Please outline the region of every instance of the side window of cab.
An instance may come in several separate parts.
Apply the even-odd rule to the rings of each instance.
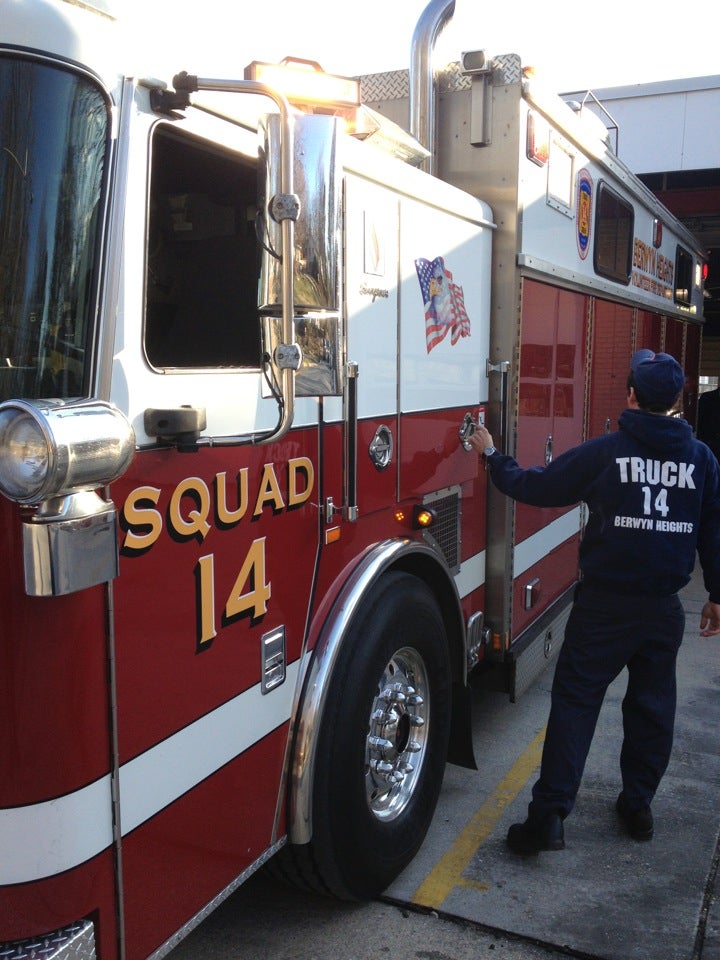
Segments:
[[[146,358],[152,367],[166,371],[223,368],[260,368],[261,357],[260,330],[257,303],[259,251],[255,233],[255,208],[257,189],[257,165],[251,160],[221,149],[164,124],[157,125],[153,137],[149,208],[150,212],[146,261],[144,342]]]

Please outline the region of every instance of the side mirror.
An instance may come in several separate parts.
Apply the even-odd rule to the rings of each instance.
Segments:
[[[295,341],[303,355],[295,374],[295,394],[299,396],[342,395],[344,359],[340,279],[340,259],[341,173],[337,157],[340,122],[337,118],[321,115],[294,117],[293,183],[301,204],[294,228],[293,272]],[[258,307],[263,317],[264,347],[273,364],[277,364],[275,349],[281,342],[281,314],[284,294],[282,237],[275,199],[281,195],[280,116],[268,115],[261,126],[258,236],[262,249]]]

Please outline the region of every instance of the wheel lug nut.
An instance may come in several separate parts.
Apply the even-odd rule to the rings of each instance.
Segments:
[[[376,772],[386,775],[391,773],[393,769],[392,764],[386,761],[382,760],[373,761],[371,765]]]

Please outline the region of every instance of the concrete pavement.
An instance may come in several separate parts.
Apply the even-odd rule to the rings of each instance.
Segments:
[[[612,960],[684,960],[701,955],[696,940],[704,927],[708,942],[703,960],[710,957],[711,937],[717,951],[719,914],[710,883],[715,874],[720,809],[717,798],[720,781],[720,640],[698,636],[699,615],[706,596],[698,571],[682,595],[688,621],[678,663],[678,714],[673,758],[653,805],[656,823],[655,836],[650,843],[635,843],[626,837],[613,809],[620,788],[619,755],[622,733],[620,706],[626,684],[625,673],[612,685],[604,703],[575,810],[566,823],[566,850],[530,858],[515,857],[503,842],[510,823],[524,819],[537,768],[549,700],[549,670],[516,706],[496,701],[496,695],[479,696],[475,721],[475,741],[480,770],[474,776],[451,768],[431,835],[417,858],[387,892],[394,900],[419,904],[533,940]]]
[[[678,667],[679,696],[675,746],[670,765],[654,803],[655,837],[650,843],[635,843],[624,835],[613,808],[619,788],[620,706],[626,683],[622,675],[610,689],[601,714],[575,811],[566,823],[566,850],[527,858],[516,857],[503,842],[510,823],[523,819],[538,765],[549,702],[550,670],[515,705],[502,694],[476,690],[474,730],[478,772],[448,766],[437,814],[420,853],[377,903],[345,905],[280,887],[263,876],[254,877],[171,954],[171,960],[286,960],[375,960],[385,956],[400,960],[469,960],[487,956],[505,960],[544,960],[569,956],[607,960],[720,960],[720,908],[716,892],[720,806],[720,640],[698,637],[699,615],[705,596],[698,571],[682,596],[688,619]]]

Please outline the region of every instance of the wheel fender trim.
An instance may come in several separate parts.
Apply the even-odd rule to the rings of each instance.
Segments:
[[[309,843],[312,837],[312,789],[318,738],[328,689],[338,656],[353,621],[370,590],[382,574],[392,567],[403,566],[402,560],[421,555],[436,567],[439,576],[443,576],[451,586],[457,607],[457,623],[463,625],[459,598],[451,576],[436,552],[426,544],[408,538],[383,541],[369,550],[344,584],[320,633],[305,679],[297,715],[296,737],[292,753],[288,823],[288,836],[291,843],[300,845]]]

